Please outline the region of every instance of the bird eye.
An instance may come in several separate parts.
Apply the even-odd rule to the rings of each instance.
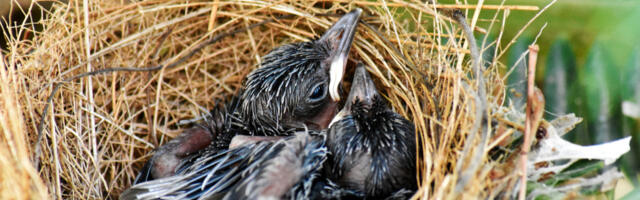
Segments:
[[[322,83],[317,85],[313,88],[311,95],[310,93],[309,100],[312,101],[318,101],[323,99],[326,95],[325,85],[326,84]]]

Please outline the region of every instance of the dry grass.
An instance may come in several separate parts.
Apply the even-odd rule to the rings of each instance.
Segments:
[[[473,126],[478,119],[475,114],[476,79],[471,72],[468,46],[459,25],[446,13],[456,7],[467,13],[469,23],[478,32],[501,30],[507,18],[500,6],[450,5],[427,5],[418,1],[395,1],[388,3],[358,1],[328,2],[205,1],[156,0],[126,4],[120,0],[106,0],[84,4],[80,1],[55,5],[50,17],[43,21],[45,31],[35,34],[34,41],[12,41],[10,53],[4,56],[7,65],[1,69],[2,92],[0,112],[4,142],[0,145],[0,177],[2,184],[0,195],[24,195],[36,199],[46,196],[58,199],[93,199],[114,198],[130,185],[152,149],[177,135],[185,127],[179,120],[196,118],[214,106],[215,102],[233,94],[250,71],[258,67],[259,59],[275,46],[305,40],[320,35],[337,17],[315,16],[320,13],[343,13],[357,6],[364,9],[366,25],[359,26],[350,62],[361,61],[371,66],[369,70],[378,81],[378,85],[397,111],[415,122],[418,133],[417,138],[422,147],[419,151],[420,191],[415,197],[431,199],[490,196],[513,186],[515,174],[510,169],[512,163],[501,164],[502,174],[491,169],[500,164],[487,160],[488,150],[514,131],[497,131],[497,127],[487,124],[489,136]],[[37,139],[36,127],[54,83],[85,72],[112,67],[144,67],[175,62],[209,37],[289,13],[297,17],[281,20],[239,33],[208,46],[178,66],[151,72],[118,72],[86,77],[63,84],[55,95],[45,123],[41,148],[39,178],[31,164],[30,155],[35,155],[31,146]],[[504,104],[505,86],[498,72],[505,69],[496,59],[485,62],[487,67],[483,74],[487,91],[486,115],[491,122],[500,118],[495,113]],[[475,27],[479,11],[495,13],[494,23],[486,27]],[[508,45],[497,41],[494,55],[503,55]],[[530,10],[536,8],[512,6],[512,10]],[[7,176],[15,177],[15,183],[8,181]]]

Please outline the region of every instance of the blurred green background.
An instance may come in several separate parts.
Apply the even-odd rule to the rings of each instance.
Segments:
[[[611,0],[607,1],[589,0],[559,0],[534,22],[500,60],[508,65],[503,71],[508,71],[533,40],[545,23],[548,23],[537,42],[540,47],[536,76],[536,85],[544,91],[546,102],[546,119],[552,119],[565,113],[574,113],[585,120],[570,133],[564,137],[576,143],[586,145],[601,143],[633,135],[631,150],[617,162],[637,189],[640,169],[640,119],[623,115],[622,102],[626,101],[640,105],[640,0]],[[538,11],[512,11],[507,19],[502,44],[509,42],[521,28],[535,15]],[[525,61],[521,61],[508,79],[508,85],[517,91],[524,91],[526,79],[523,73]],[[540,0],[532,1],[517,0],[505,2],[505,5],[534,5],[542,8],[551,2],[550,0]],[[496,11],[483,10],[481,19],[491,19]],[[495,39],[498,30],[492,30],[489,39]],[[501,1],[485,1],[486,4],[500,5]],[[523,102],[516,99],[513,103],[517,105]],[[487,22],[480,26],[487,27]]]

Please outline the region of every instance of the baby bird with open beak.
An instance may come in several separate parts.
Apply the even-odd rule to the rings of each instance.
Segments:
[[[232,138],[237,135],[266,136],[284,136],[298,130],[322,130],[327,128],[329,123],[337,111],[337,106],[339,98],[338,91],[345,69],[348,55],[355,34],[358,21],[362,10],[357,8],[342,17],[328,30],[319,38],[314,40],[284,45],[276,48],[262,58],[261,67],[250,73],[244,82],[243,87],[233,100],[225,105],[225,109],[220,109],[212,113],[213,117],[206,124],[188,130],[167,144],[158,148],[149,162],[145,165],[136,179],[135,184],[175,174],[177,165],[188,165],[203,154],[214,154],[218,151],[227,149]]]
[[[388,106],[386,101],[379,93],[364,66],[359,66],[356,70],[353,80],[353,85],[344,107],[333,120],[327,132],[327,146],[330,153],[325,164],[326,175],[341,187],[362,192],[367,199],[380,199],[398,195],[397,191],[413,191],[417,190],[416,163],[416,152],[415,129],[412,123],[395,112]]]

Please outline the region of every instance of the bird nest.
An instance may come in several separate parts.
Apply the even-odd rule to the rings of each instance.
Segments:
[[[451,13],[460,11],[468,16],[466,20],[477,35],[501,29],[505,22],[505,10],[538,9],[533,7],[489,5],[442,5],[418,2],[320,1],[288,2],[252,1],[192,1],[170,0],[136,1],[106,0],[63,3],[55,4],[42,24],[44,28],[38,33],[25,24],[22,31],[33,34],[33,40],[15,40],[10,42],[10,51],[3,53],[3,66],[0,70],[2,90],[0,109],[3,136],[0,145],[0,199],[46,198],[69,199],[94,199],[115,198],[130,185],[153,149],[174,137],[214,106],[236,92],[247,74],[259,66],[261,57],[273,48],[283,44],[309,40],[320,35],[342,14],[356,7],[364,10],[350,55],[349,67],[360,61],[367,65],[379,88],[397,112],[414,122],[417,130],[419,190],[415,196],[438,199],[449,197],[494,197],[514,186],[517,175],[513,169],[515,161],[499,162],[488,158],[489,149],[516,131],[504,131],[486,139],[476,125],[483,119],[475,111],[486,110],[487,121],[496,122],[505,103],[504,66],[498,61],[512,43],[490,42],[480,36],[478,42],[483,47],[496,46],[500,48],[479,48],[496,56],[481,63],[484,69],[479,77],[473,72],[469,44],[460,26]],[[478,79],[483,80],[486,90],[483,101],[478,101]],[[479,19],[479,11],[492,13],[493,19]],[[521,130],[524,122],[516,120],[509,128]],[[494,167],[505,170],[491,172]],[[41,124],[42,136],[38,137]]]

